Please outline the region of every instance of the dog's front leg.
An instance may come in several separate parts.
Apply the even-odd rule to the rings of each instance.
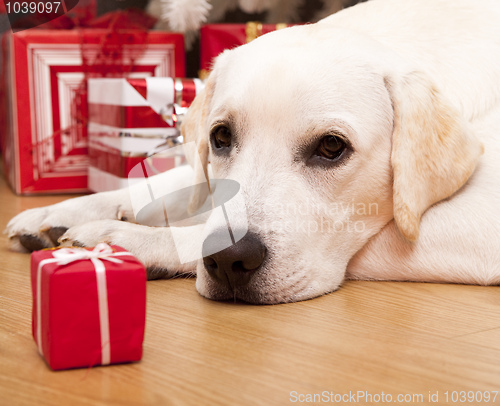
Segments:
[[[9,236],[12,249],[18,251],[30,251],[57,246],[59,237],[71,227],[99,220],[120,220],[130,222],[135,222],[135,218],[129,188],[115,191],[105,192],[71,199],[49,206],[27,210],[14,217],[8,224],[5,231]],[[183,166],[151,178],[153,180],[160,179],[161,182],[169,183],[174,190],[191,185],[193,175],[192,170],[187,166]]]
[[[119,245],[135,255],[147,267],[148,279],[168,278],[178,274],[196,274],[196,260],[201,257],[201,252],[196,252],[199,246],[195,241],[199,240],[203,232],[203,224],[184,227],[151,227],[114,220],[100,220],[69,228],[60,239],[62,246],[94,246],[103,241],[111,245]]]

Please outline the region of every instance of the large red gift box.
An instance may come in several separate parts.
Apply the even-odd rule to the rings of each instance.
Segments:
[[[231,49],[249,42],[258,37],[269,32],[279,29],[286,28],[288,24],[263,24],[256,22],[249,22],[246,24],[208,24],[201,27],[200,34],[200,62],[201,72],[200,76],[204,77],[211,69],[214,58],[227,49]]]
[[[53,193],[65,192],[70,193],[87,191],[87,170],[88,166],[86,94],[82,90],[82,84],[87,74],[96,77],[119,73],[113,71],[113,64],[120,64],[112,59],[116,56],[113,50],[105,47],[107,38],[116,39],[117,34],[104,29],[54,30],[33,29],[12,34],[6,39],[7,69],[4,78],[7,88],[8,130],[3,143],[4,171],[14,191],[20,194]],[[131,68],[127,75],[133,77],[168,76],[182,77],[185,73],[184,42],[182,34],[146,31],[123,30],[118,33],[124,43],[116,51],[118,58],[130,64]]]
[[[106,78],[88,79],[89,133],[89,155],[90,159],[88,183],[90,190],[98,192],[127,187],[141,171],[130,171],[137,165],[146,165],[148,173],[160,173],[185,163],[185,156],[178,155],[179,149],[168,149],[180,144],[183,138],[179,136],[178,125],[195,97],[205,87],[200,79],[186,79],[162,77],[152,77],[143,79]]]
[[[112,364],[141,360],[145,323],[146,283],[146,274],[144,266],[131,254],[119,247],[100,243],[95,249],[67,248],[34,252],[31,257],[31,274],[33,298],[33,335],[39,351],[53,370]]]

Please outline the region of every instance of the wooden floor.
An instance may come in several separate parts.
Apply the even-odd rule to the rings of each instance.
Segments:
[[[9,252],[6,235],[0,235],[0,405],[22,405],[272,405],[303,404],[315,399],[329,404],[378,404],[389,401],[402,405],[433,404],[500,404],[500,393],[492,403],[496,391],[500,391],[500,288],[433,284],[348,282],[336,293],[301,303],[271,306],[255,306],[238,303],[213,302],[202,298],[196,292],[194,279],[165,280],[148,282],[147,321],[143,360],[139,363],[86,369],[52,372],[38,355],[31,333],[31,301],[29,271],[29,255]],[[19,197],[14,195],[0,179],[0,231],[10,218],[24,209],[58,202],[67,196]],[[478,391],[482,392],[483,402],[478,402]]]

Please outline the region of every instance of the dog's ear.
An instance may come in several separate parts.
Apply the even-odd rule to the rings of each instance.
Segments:
[[[213,73],[207,80],[205,87],[195,98],[190,107],[186,116],[181,125],[181,132],[185,144],[191,142],[195,142],[196,148],[185,148],[186,154],[186,159],[193,168],[195,175],[193,182],[194,188],[188,207],[188,212],[193,213],[201,207],[209,194],[210,188],[208,172],[208,160],[209,150],[206,123],[210,103],[214,89]]]
[[[463,186],[473,172],[480,156],[483,152],[483,146],[467,128],[465,120],[456,109],[444,100],[442,95],[425,74],[418,72],[407,73],[399,82],[386,77],[386,84],[392,99],[394,114],[394,125],[392,145],[393,195],[394,219],[402,235],[412,242],[418,238],[421,216],[431,205],[450,196]]]

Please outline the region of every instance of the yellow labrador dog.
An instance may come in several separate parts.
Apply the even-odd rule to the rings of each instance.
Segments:
[[[345,278],[358,279],[443,282],[489,285],[500,283],[500,3],[496,0],[371,0],[335,14],[319,23],[279,30],[219,56],[202,94],[197,97],[183,125],[184,140],[196,143],[199,158],[195,173],[201,181],[209,163],[215,179],[234,179],[245,202],[247,230],[228,247],[215,252],[204,249],[222,235],[217,220],[174,230],[185,239],[173,241],[173,228],[137,225],[128,191],[124,190],[71,199],[53,206],[26,211],[13,218],[6,229],[15,249],[33,249],[58,243],[92,246],[102,241],[120,245],[135,253],[149,268],[151,278],[196,272],[198,292],[209,299],[239,299],[253,303],[281,303],[308,299],[336,290]],[[194,249],[193,237],[204,235],[203,251],[198,261],[180,262],[180,255]],[[188,211],[200,207],[207,193],[193,193]],[[180,169],[166,181],[182,184],[188,171]],[[233,234],[237,234],[239,224],[233,225]]]

